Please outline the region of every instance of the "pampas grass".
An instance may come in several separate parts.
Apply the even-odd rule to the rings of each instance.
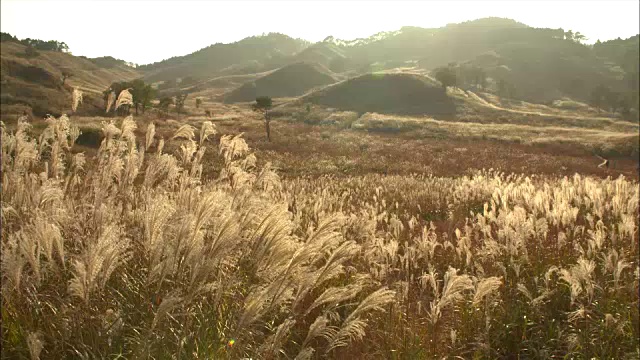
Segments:
[[[105,113],[108,113],[111,109],[112,105],[113,106],[116,99],[115,93],[112,91],[110,91],[107,98],[106,103],[105,109]]]
[[[133,105],[133,97],[129,90],[131,89],[125,89],[120,92],[120,93],[117,98],[114,109],[116,110],[120,108],[121,106],[126,105]],[[108,101],[107,112],[110,107],[109,105],[110,103],[108,99]]]
[[[13,133],[2,124],[2,235],[1,252],[3,321],[2,358],[110,358],[116,354],[128,358],[422,358],[492,358],[523,357],[625,358],[637,354],[638,320],[638,205],[638,182],[623,178],[598,179],[582,176],[555,178],[482,171],[455,178],[415,175],[400,176],[280,177],[276,168],[260,162],[241,135],[219,134],[211,122],[203,122],[199,130],[185,123],[165,142],[152,122],[146,125],[146,134],[138,139],[134,117],[103,122],[104,139],[95,155],[79,153],[74,143],[80,132],[67,116],[46,119],[46,127],[38,137],[25,119],[19,119]],[[207,148],[219,140],[217,152]],[[205,165],[212,176],[201,176]]]
[[[83,99],[83,92],[76,87],[73,89],[72,98],[72,108],[73,112],[76,112],[78,105],[82,103]]]

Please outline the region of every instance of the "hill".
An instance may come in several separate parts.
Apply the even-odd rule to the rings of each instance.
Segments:
[[[27,56],[25,52],[26,46],[18,43],[5,41],[2,45],[2,51],[0,55],[0,71],[1,111],[3,115],[19,113],[23,111],[30,111],[37,116],[43,116],[47,114],[59,114],[70,111],[71,93],[73,87],[78,87],[85,93],[84,100],[85,108],[98,107],[103,106],[101,92],[116,81],[131,80],[140,77],[140,73],[131,67],[120,64],[111,64],[107,67],[100,66],[90,59],[74,56],[68,53],[53,51],[40,51],[34,56]],[[72,75],[63,81],[63,72]]]
[[[346,68],[347,58],[343,50],[336,45],[327,41],[314,44],[294,55],[290,61],[295,62],[311,62],[323,65],[325,67],[329,68],[335,72],[343,72]]]
[[[446,91],[434,81],[422,76],[410,74],[383,74],[368,74],[347,80],[306,96],[304,100],[316,104],[360,113],[369,112],[374,112],[386,114],[397,114],[437,116],[441,118],[450,118],[454,116],[456,109],[453,100],[447,96]]]
[[[243,85],[227,94],[224,99],[226,103],[235,102],[242,102],[255,100],[257,96],[284,97],[290,97],[302,95],[313,88],[334,83],[335,80],[330,73],[330,71],[320,65],[312,63],[300,62],[283,67],[275,71],[252,82]]]
[[[104,57],[90,58],[88,59],[97,65],[102,68],[113,68],[121,66],[130,67],[132,67],[132,65],[124,60],[114,58],[110,56],[102,56]]]
[[[257,72],[256,64],[263,70],[273,69],[281,66],[286,58],[291,56],[307,47],[309,42],[299,39],[295,39],[285,35],[273,33],[263,36],[257,36],[246,38],[237,42],[226,44],[218,43],[184,56],[176,57],[151,64],[138,67],[140,71],[144,72],[145,80],[149,82],[172,80],[189,76],[202,79],[210,78],[221,74],[217,73],[225,69],[225,75],[238,74],[237,68],[249,67],[252,71]],[[234,71],[227,68],[234,67]]]
[[[617,44],[592,47],[581,43],[582,35],[561,29],[536,29],[510,19],[486,18],[433,29],[426,29],[415,27],[404,27],[400,31],[374,35],[370,38],[351,42],[330,39],[353,64],[369,64],[370,70],[375,70],[371,65],[375,63],[386,63],[418,61],[421,67],[430,70],[453,63],[468,64],[479,67],[487,74],[491,91],[497,92],[500,81],[512,88],[511,96],[534,102],[548,102],[565,97],[587,101],[595,87],[601,84],[621,93],[635,91],[625,79],[638,79],[630,64],[638,64],[637,46],[634,54],[632,41],[626,43],[622,40]]]
[[[222,76],[259,73],[302,61],[317,63],[345,76],[351,76],[393,68],[418,66],[426,71],[453,64],[479,67],[487,77],[487,91],[498,93],[508,87],[510,96],[531,102],[548,103],[565,97],[584,102],[589,101],[592,91],[599,85],[603,85],[635,104],[637,97],[638,36],[625,40],[620,39],[591,46],[582,43],[584,38],[580,33],[562,29],[534,28],[511,19],[491,17],[435,28],[405,27],[395,31],[377,33],[367,38],[344,41],[330,36],[320,42],[312,44],[280,34],[252,37],[230,44],[216,44],[195,53],[140,67],[148,80],[157,81],[167,80],[171,81],[188,76],[206,80]],[[470,89],[464,82],[461,87]]]

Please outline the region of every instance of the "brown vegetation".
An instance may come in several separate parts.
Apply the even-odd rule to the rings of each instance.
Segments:
[[[637,225],[639,187],[636,180],[576,176],[565,178],[480,171],[452,178],[429,175],[353,175],[336,178],[337,168],[324,177],[304,176],[280,180],[269,163],[260,162],[240,135],[215,135],[240,122],[233,120],[208,121],[192,119],[201,129],[177,122],[138,124],[130,117],[102,125],[103,140],[95,156],[75,152],[73,144],[81,132],[65,117],[49,118],[40,136],[34,139],[27,123],[20,119],[13,133],[2,127],[2,191],[3,357],[62,358],[75,356],[101,358],[117,354],[130,358],[185,356],[200,358],[279,357],[429,358],[447,356],[498,358],[513,356],[574,356],[614,358],[637,356],[638,318]],[[321,136],[311,144],[329,143],[317,152],[341,153],[352,143],[354,133],[373,146],[361,152],[392,156],[386,164],[419,158],[410,147],[402,147],[402,139],[385,148],[387,138],[344,130]],[[288,153],[280,141],[292,136],[279,136],[256,154]],[[455,148],[445,156],[450,167],[456,151],[459,159],[481,152],[477,146],[472,153]],[[299,129],[303,134],[311,125],[281,124],[280,129]],[[518,154],[519,145],[495,149]],[[206,148],[217,145],[219,156],[209,156]]]
[[[376,73],[364,75],[333,85],[304,97],[304,101],[335,108],[362,113],[370,111],[372,112],[437,116],[443,118],[453,117],[456,111],[455,105],[443,89],[426,78],[415,75]]]
[[[335,79],[330,75],[330,71],[317,64],[301,62],[283,67],[250,83],[246,83],[238,88],[232,91],[224,96],[224,101],[228,103],[239,102],[250,102],[261,96],[280,97],[292,97],[302,95],[314,88],[334,83]]]

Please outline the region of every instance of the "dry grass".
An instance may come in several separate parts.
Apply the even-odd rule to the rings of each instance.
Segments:
[[[536,126],[519,123],[471,123],[336,111],[324,108],[299,109],[292,120],[284,112],[272,125],[273,142],[266,142],[262,119],[243,105],[229,106],[205,100],[202,108],[215,110],[211,119],[187,104],[187,114],[162,121],[152,114],[131,118],[64,116],[27,123],[25,118],[2,125],[2,246],[2,358],[258,358],[262,359],[367,358],[637,358],[639,280],[638,245],[640,188],[633,170],[638,161],[622,155],[637,151],[637,136],[604,121],[587,126]],[[620,152],[610,169],[600,169],[590,151]]]
[[[426,118],[405,117],[366,113],[351,125],[355,129],[374,131],[411,131],[419,135],[453,138],[488,139],[529,144],[569,144],[575,147],[580,147],[606,154],[615,153],[633,156],[638,153],[638,133],[629,129],[624,132],[553,126],[539,126],[527,125],[442,121]],[[627,127],[638,129],[637,125],[626,124]]]
[[[101,67],[87,59],[60,52],[44,51],[39,51],[40,55],[34,58],[25,58],[20,55],[24,52],[25,46],[20,44],[9,42],[4,42],[2,48],[2,58],[6,61],[16,61],[26,65],[31,65],[36,66],[50,73],[58,79],[61,78],[63,69],[73,69],[74,75],[65,82],[73,87],[77,87],[85,92],[99,94],[107,88],[115,81],[132,80],[141,76],[134,68],[119,66],[109,68]]]
[[[528,177],[486,171],[453,178],[418,175],[389,176],[301,177],[281,181],[269,163],[259,162],[241,135],[214,137],[224,129],[223,122],[202,121],[199,133],[192,125],[176,123],[177,128],[148,124],[144,133],[132,118],[102,123],[103,141],[93,157],[72,150],[80,130],[66,118],[50,118],[40,138],[31,138],[28,124],[19,120],[15,133],[2,128],[2,191],[3,357],[63,358],[68,357],[102,358],[117,355],[134,358],[185,356],[197,358],[364,357],[392,357],[429,358],[447,356],[496,358],[519,354],[524,357],[569,355],[604,358],[634,356],[638,351],[637,271],[638,183],[622,177],[616,180],[579,176],[561,179],[540,176]],[[217,161],[202,162],[217,141]]]
[[[279,178],[268,165],[258,169],[245,141],[239,136],[222,136],[218,149],[223,165],[216,180],[203,183],[201,162],[216,126],[204,122],[197,142],[194,129],[185,124],[171,137],[180,144],[175,157],[162,152],[164,140],[155,138],[155,126],[148,126],[144,149],[136,146],[136,122],[129,116],[118,125],[110,121],[101,124],[104,139],[95,157],[88,159],[70,150],[80,131],[65,117],[51,118],[39,139],[29,137],[29,125],[21,119],[14,134],[2,130],[2,188],[3,357],[27,356],[53,358],[79,357],[104,358],[116,354],[136,358],[165,357],[176,353],[200,358],[257,356],[276,357],[280,352],[303,357],[317,352],[329,354],[363,336],[371,313],[385,309],[395,293],[380,287],[364,272],[353,273],[347,265],[360,253],[360,246],[339,232],[343,219],[337,213],[301,230],[288,213]],[[347,286],[355,290],[348,297],[329,295],[335,286]],[[298,344],[290,338],[304,335],[308,340]],[[316,303],[314,311],[304,309],[310,303]]]

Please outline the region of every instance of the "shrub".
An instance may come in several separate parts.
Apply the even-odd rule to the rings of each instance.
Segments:
[[[36,57],[40,55],[40,54],[35,48],[31,46],[27,46],[25,49],[24,54],[25,57],[30,58]]]
[[[103,136],[101,129],[93,127],[84,127],[80,129],[81,133],[80,134],[76,141],[76,144],[92,148],[99,148],[102,141],[104,137]]]

